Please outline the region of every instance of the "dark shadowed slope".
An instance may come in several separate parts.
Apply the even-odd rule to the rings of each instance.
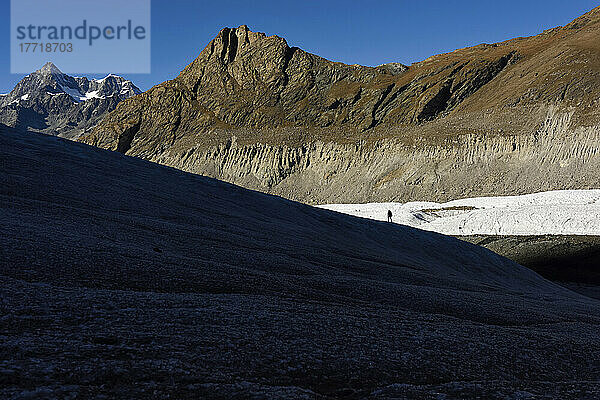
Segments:
[[[568,235],[496,236],[475,235],[458,237],[463,240],[480,245],[530,268],[546,278],[567,286],[575,291],[598,297],[600,293],[600,236]]]
[[[22,135],[0,127],[0,199],[2,242],[0,250],[1,397],[39,395],[48,399],[76,392],[85,397],[101,394],[135,397],[160,396],[229,398],[243,392],[250,398],[274,397],[313,398],[315,394],[335,397],[420,396],[438,391],[453,396],[501,397],[522,390],[566,396],[598,394],[600,303],[554,285],[529,270],[477,246],[432,233],[329,212],[81,144],[37,134]]]

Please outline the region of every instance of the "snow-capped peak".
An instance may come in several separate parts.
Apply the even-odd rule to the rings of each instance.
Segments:
[[[89,79],[85,77],[73,77],[64,73],[55,65],[51,62],[47,62],[43,67],[22,79],[8,96],[0,96],[0,107],[16,104],[27,100],[45,103],[44,97],[50,95],[52,99],[56,96],[65,95],[74,103],[81,103],[93,99],[114,99],[120,101],[141,93],[141,92],[132,82],[112,73],[101,79]]]
[[[48,62],[39,69],[24,77],[9,94],[0,95],[0,123],[13,127],[17,121],[28,129],[38,130],[46,133],[68,137],[77,137],[88,128],[94,126],[102,115],[113,110],[119,102],[141,93],[139,89],[132,82],[114,74],[110,74],[101,79],[92,79],[85,77],[74,77],[64,73],[54,63]]]
[[[110,74],[101,79],[89,79],[85,77],[72,77],[64,73],[52,63],[48,62],[32,76],[34,82],[38,82],[44,85],[50,85],[50,89],[45,89],[40,92],[56,95],[65,93],[76,103],[84,102],[91,99],[103,99],[115,97],[121,100],[129,98],[142,92],[131,82],[118,75]],[[34,83],[21,92],[25,93],[34,92],[38,83]],[[35,80],[36,77],[43,79],[40,81]]]
[[[63,75],[62,71],[51,62],[47,62],[38,72],[45,75]]]
[[[59,84],[59,87],[66,93],[76,102],[81,102],[95,98],[102,99],[115,96],[121,99],[124,99],[141,93],[141,91],[130,81],[116,75],[111,74],[106,77],[98,80],[87,80],[87,78],[77,78],[78,85],[74,87],[71,85]]]
[[[93,80],[99,83],[100,83],[106,80],[107,79],[112,78],[121,79],[125,79],[117,75],[110,73],[112,74],[109,74],[103,78],[99,79],[95,79]]]

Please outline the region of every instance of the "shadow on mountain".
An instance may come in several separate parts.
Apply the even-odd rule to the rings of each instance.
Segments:
[[[553,284],[528,269],[480,247],[456,239],[403,226],[362,219],[315,208],[89,146],[39,134],[24,134],[0,127],[0,199],[2,239],[0,266],[3,343],[2,397],[57,397],[101,395],[134,398],[158,397],[193,398],[299,398],[424,397],[443,392],[449,398],[506,398],[525,391],[566,398],[596,392],[599,352],[600,303]]]
[[[487,248],[533,270],[548,279],[567,286],[573,290],[583,294],[590,295],[589,286],[600,286],[600,238],[596,236],[574,235],[509,236],[499,236],[473,235],[460,238],[464,240]],[[600,287],[597,291],[596,297],[600,297]]]

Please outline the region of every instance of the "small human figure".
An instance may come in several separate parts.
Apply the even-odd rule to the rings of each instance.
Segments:
[[[387,215],[387,220],[388,222],[392,222],[392,214],[391,210],[388,210]]]

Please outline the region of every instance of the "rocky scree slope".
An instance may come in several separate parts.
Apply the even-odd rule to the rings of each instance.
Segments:
[[[23,130],[30,130],[70,138],[76,138],[97,124],[107,112],[114,110],[118,103],[142,92],[132,82],[112,74],[102,79],[92,80],[85,77],[72,77],[63,73],[53,63],[47,63],[40,69],[24,77],[9,94],[0,96],[0,121],[8,126]]]
[[[247,26],[223,29],[179,76],[119,105],[93,132],[82,139],[87,143],[309,203],[427,200],[440,201],[467,196],[515,194],[554,189],[598,187],[598,93],[600,89],[600,7],[564,26],[533,36],[490,45],[484,44],[436,56],[407,67],[397,63],[373,67],[335,63],[288,45],[283,38],[250,31]]]
[[[600,303],[555,285],[531,271],[485,249],[450,237],[398,225],[363,219],[324,210],[55,137],[33,133],[25,135],[0,126],[0,228],[3,233],[0,251],[2,325],[0,398],[67,398],[82,397],[133,398],[230,398],[245,397],[287,399],[386,398],[521,398],[525,390],[533,396],[549,395],[554,398],[597,398],[600,390],[597,380],[600,356]]]

